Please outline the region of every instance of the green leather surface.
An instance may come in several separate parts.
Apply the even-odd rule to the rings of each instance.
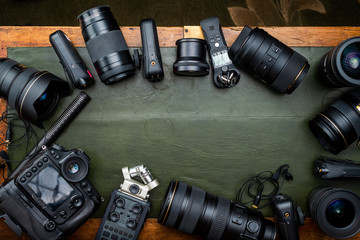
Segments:
[[[166,78],[162,82],[151,83],[142,78],[139,71],[130,79],[111,85],[105,85],[98,80],[95,85],[86,90],[92,100],[56,142],[67,148],[79,148],[85,151],[91,159],[90,179],[105,200],[96,216],[101,218],[111,191],[123,182],[121,167],[145,164],[159,181],[161,185],[152,191],[150,198],[153,205],[150,216],[157,217],[163,198],[170,180],[177,179],[204,189],[211,193],[234,199],[237,191],[246,179],[266,170],[274,171],[282,164],[289,164],[294,180],[283,184],[282,192],[291,196],[303,209],[307,209],[306,202],[308,194],[317,186],[339,186],[349,188],[360,194],[357,181],[324,181],[316,179],[312,173],[313,162],[319,155],[334,156],[323,150],[308,128],[308,120],[335,100],[344,90],[329,89],[320,84],[316,75],[319,60],[330,48],[295,48],[309,60],[311,68],[303,83],[290,95],[283,95],[275,92],[242,70],[241,82],[231,89],[217,89],[212,82],[212,75],[198,78],[176,77],[172,72],[172,66],[176,56],[176,48],[163,48],[162,53]],[[63,70],[52,48],[12,48],[7,50],[9,57],[25,65],[49,71],[65,79]],[[72,94],[61,101],[56,115],[45,123],[48,128],[75,97],[80,90],[72,90]],[[358,160],[360,151],[353,145],[335,157]],[[20,159],[26,153],[24,148],[10,151],[10,159]],[[89,65],[90,63],[86,49],[79,49]],[[263,210],[265,215],[272,216],[271,207]]]

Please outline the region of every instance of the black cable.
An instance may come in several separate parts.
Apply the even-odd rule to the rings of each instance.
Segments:
[[[280,185],[278,179],[274,179],[273,176],[274,174],[270,171],[264,171],[255,176],[248,178],[243,184],[238,191],[236,195],[236,201],[244,205],[252,203],[251,207],[257,209],[261,209],[271,204],[274,198],[280,191],[283,185],[285,178],[281,174],[282,181]],[[243,199],[245,192],[252,200],[243,203]],[[271,187],[269,192],[265,187],[269,185],[269,183]],[[259,205],[260,201],[266,203]]]

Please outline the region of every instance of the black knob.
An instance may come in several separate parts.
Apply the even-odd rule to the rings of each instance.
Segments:
[[[117,207],[121,208],[125,208],[124,207],[126,203],[126,200],[122,197],[118,197],[120,198],[117,198],[115,202]]]
[[[126,226],[129,228],[134,230],[136,228],[137,224],[136,220],[132,218],[129,218],[126,223]]]
[[[83,200],[81,196],[77,195],[76,195],[72,197],[70,203],[76,208],[80,208],[83,204]]]
[[[136,204],[132,206],[131,211],[132,213],[136,214],[140,214],[141,213],[143,209],[142,205],[138,204]]]
[[[56,226],[55,222],[51,221],[52,220],[47,220],[46,222],[45,220],[44,227],[46,231],[51,231],[55,230]]]
[[[133,194],[135,194],[139,193],[140,189],[140,188],[137,184],[133,184],[129,187],[129,191]]]
[[[114,211],[110,213],[109,217],[112,222],[117,222],[120,218],[120,214],[117,212]]]

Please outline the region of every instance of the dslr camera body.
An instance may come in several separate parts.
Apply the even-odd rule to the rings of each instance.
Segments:
[[[150,209],[151,204],[149,200],[149,191],[158,186],[159,182],[153,178],[149,170],[143,165],[139,165],[131,168],[126,167],[122,168],[124,179],[123,185],[122,183],[119,189],[113,190],[100,226],[96,236],[96,240],[112,240],[116,239],[127,240],[136,240],[143,226]],[[139,177],[144,182],[141,183],[131,178],[134,177]]]
[[[88,173],[90,160],[86,154],[78,149],[65,150],[62,146],[54,144],[50,148],[43,147],[42,151],[38,154],[13,177],[7,180],[0,188],[0,210],[4,213],[5,222],[19,237],[24,230],[32,239],[64,239],[72,233],[96,211],[101,203],[101,199],[97,191],[86,177]]]

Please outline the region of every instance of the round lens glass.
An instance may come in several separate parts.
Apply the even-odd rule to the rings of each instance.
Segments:
[[[353,222],[355,215],[355,210],[353,206],[348,200],[344,199],[336,199],[331,202],[328,206],[326,210],[326,217],[330,224],[338,228],[343,228],[348,226]]]
[[[69,173],[74,174],[76,174],[79,170],[80,168],[78,164],[76,163],[71,163],[68,167],[68,169]]]
[[[360,44],[358,41],[357,43],[353,43],[346,47],[342,53],[341,58],[341,66],[344,72],[349,76],[356,79],[360,79]]]

